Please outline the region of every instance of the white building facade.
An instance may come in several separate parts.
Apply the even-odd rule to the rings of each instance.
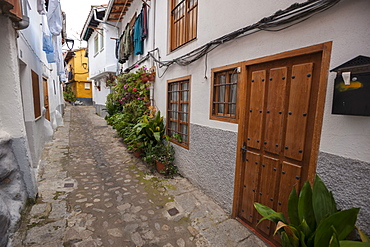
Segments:
[[[107,96],[110,92],[110,88],[105,85],[106,78],[117,73],[117,60],[115,56],[115,38],[117,38],[118,27],[104,21],[104,18],[106,10],[106,6],[91,6],[91,10],[81,33],[81,39],[87,41],[89,64],[89,79],[93,81],[93,104],[96,110],[96,113],[101,116],[106,116],[105,105]]]
[[[9,234],[14,231],[21,216],[20,214],[24,207],[28,198],[34,199],[37,193],[36,180],[36,174],[44,144],[52,138],[53,130],[63,123],[62,118],[64,103],[60,79],[58,75],[56,65],[48,63],[43,47],[42,17],[38,12],[36,1],[1,1],[0,5],[3,10],[0,16],[2,25],[0,26],[1,38],[0,55],[1,59],[0,100],[0,181],[2,185],[0,192],[0,213],[2,221],[0,232],[0,246],[6,246]],[[17,15],[4,11],[9,7],[15,11],[19,10]],[[57,54],[60,58],[63,54]],[[61,10],[58,14],[62,16]]]
[[[292,1],[235,1],[226,4],[222,1],[200,1],[192,0],[170,1],[147,1],[147,19],[148,35],[143,41],[143,55],[130,55],[125,63],[119,67],[120,71],[134,68],[135,64],[157,67],[157,76],[154,86],[154,104],[167,119],[167,134],[179,133],[182,137],[181,143],[174,141],[176,149],[176,162],[182,174],[208,194],[234,217],[255,229],[264,237],[273,242],[272,231],[267,223],[257,226],[258,214],[253,208],[253,202],[258,201],[281,211],[286,211],[286,199],[294,185],[298,190],[306,180],[312,181],[317,173],[332,191],[340,209],[361,207],[357,225],[369,234],[369,210],[370,131],[370,108],[357,113],[348,113],[347,109],[333,113],[333,105],[349,103],[349,94],[344,94],[345,99],[339,102],[333,98],[340,92],[362,90],[366,93],[370,83],[368,79],[370,50],[370,32],[368,28],[370,1],[300,1],[296,4]],[[119,22],[119,35],[137,18],[143,7],[143,1],[128,1],[129,6],[120,5],[118,0],[110,0],[105,20],[115,25]],[[342,80],[341,72],[351,72],[348,88],[336,82]],[[350,67],[335,72],[331,70],[351,60]],[[360,56],[364,59],[355,66],[353,59]],[[357,104],[369,107],[368,99]]]

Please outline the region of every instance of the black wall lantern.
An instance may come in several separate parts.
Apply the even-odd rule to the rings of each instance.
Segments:
[[[74,40],[72,39],[65,39],[66,44],[69,50],[71,51],[73,49],[74,45]]]
[[[359,56],[331,70],[330,72],[337,72],[337,75],[335,79],[332,112],[332,114],[366,116],[370,116],[370,57],[363,56]]]

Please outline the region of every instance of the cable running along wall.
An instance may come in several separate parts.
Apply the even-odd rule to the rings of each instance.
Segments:
[[[192,51],[177,58],[167,61],[161,61],[158,48],[148,52],[146,56],[141,59],[136,63],[125,70],[125,72],[128,72],[134,68],[136,64],[141,64],[150,57],[160,66],[157,67],[167,67],[160,77],[162,77],[169,67],[173,64],[177,64],[181,66],[186,66],[196,61],[216,48],[224,43],[228,42],[237,38],[243,37],[262,30],[267,31],[275,32],[283,30],[306,20],[313,16],[326,10],[332,7],[342,0],[309,0],[302,3],[295,3],[283,10],[279,10],[271,16],[266,17],[255,23],[237,30],[211,41],[200,47]],[[154,55],[156,50],[158,58]]]

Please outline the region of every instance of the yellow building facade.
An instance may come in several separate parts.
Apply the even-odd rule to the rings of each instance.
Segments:
[[[92,105],[92,82],[87,79],[89,74],[88,58],[85,56],[86,48],[76,50],[68,52],[65,58],[66,64],[67,62],[68,78],[67,87],[71,88],[73,93],[76,95],[77,101],[83,102],[84,105]]]

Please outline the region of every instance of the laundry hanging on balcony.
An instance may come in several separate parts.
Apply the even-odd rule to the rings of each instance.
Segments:
[[[124,63],[127,61],[132,52],[131,33],[129,22],[126,26],[124,31],[120,38],[120,40],[118,44],[119,46],[119,52],[118,57],[119,63],[123,64]]]

